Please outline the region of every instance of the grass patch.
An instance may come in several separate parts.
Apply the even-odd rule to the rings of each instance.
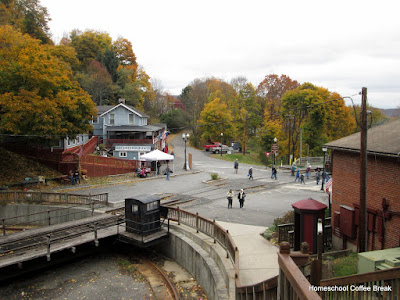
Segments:
[[[265,165],[259,158],[258,154],[254,152],[255,153],[247,153],[244,155],[241,153],[223,154],[222,156],[219,154],[213,154],[211,155],[212,157],[222,159],[228,161],[232,161],[232,162],[238,159],[239,163],[240,164],[241,163],[253,165]],[[240,165],[239,166],[240,169]]]
[[[351,254],[345,257],[336,258],[336,259],[332,261],[333,278],[334,277],[348,276],[350,275],[357,274],[357,269],[358,257],[357,253],[351,253]]]

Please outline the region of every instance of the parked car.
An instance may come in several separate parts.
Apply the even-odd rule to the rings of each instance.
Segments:
[[[222,153],[231,153],[233,152],[233,148],[231,147],[226,146],[228,145],[222,145]],[[221,152],[221,145],[216,147],[211,148],[211,150],[210,151],[215,154],[220,154]]]
[[[213,142],[213,143],[208,145],[204,145],[202,146],[204,150],[205,149],[207,151],[208,151],[213,148],[218,147],[220,147],[221,143],[217,142]]]

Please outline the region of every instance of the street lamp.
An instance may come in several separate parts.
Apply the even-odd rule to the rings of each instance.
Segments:
[[[276,165],[276,161],[277,151],[275,148],[274,153],[274,167]],[[276,145],[277,141],[278,141],[276,137],[274,138],[274,142]]]
[[[324,154],[323,157],[323,166],[322,181],[321,190],[324,190],[324,183],[326,178],[325,167],[325,155],[327,151],[327,148],[325,147],[323,147],[322,150]]]
[[[185,170],[189,169],[187,167],[187,157],[186,150],[187,152],[186,148],[187,140],[188,140],[190,136],[189,133],[183,133],[182,136],[183,141],[184,139],[185,147],[185,160],[183,169]]]
[[[223,138],[223,134],[221,131],[221,158],[222,156],[222,146]]]

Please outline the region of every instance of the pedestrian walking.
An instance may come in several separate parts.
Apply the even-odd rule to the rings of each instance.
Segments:
[[[272,174],[274,179],[277,180],[277,169],[275,166],[273,169],[273,174]]]
[[[239,205],[241,209],[242,208],[243,208],[245,200],[246,195],[243,189],[242,188],[238,194]]]
[[[234,171],[236,175],[238,172],[239,162],[238,164],[238,159],[236,159],[234,163]]]
[[[305,183],[304,178],[304,174],[301,174],[300,179],[300,183],[306,184]]]
[[[166,172],[166,180],[169,180],[170,178],[170,169],[168,164],[167,163]]]
[[[227,194],[228,204],[228,209],[231,208],[232,210],[232,205],[234,194],[234,193],[231,188]]]
[[[326,177],[327,175],[325,171],[323,171],[322,174],[322,182],[325,183]]]
[[[294,176],[295,174],[296,167],[295,163],[293,163],[291,169],[291,176]]]
[[[306,178],[309,179],[311,171],[311,167],[309,164],[306,170]]]
[[[248,172],[249,181],[250,179],[253,180],[254,180],[253,175],[253,170],[251,166]]]
[[[296,183],[299,179],[300,182],[300,173],[299,169],[297,169],[295,181]]]
[[[320,179],[320,172],[319,167],[316,171],[316,183],[318,186]]]

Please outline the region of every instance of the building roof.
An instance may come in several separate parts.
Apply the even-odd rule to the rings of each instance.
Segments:
[[[145,204],[157,201],[160,201],[160,197],[155,195],[149,194],[144,194],[136,196],[128,198],[124,199],[126,200],[135,200],[140,201],[140,202]]]
[[[149,125],[140,126],[134,125],[121,125],[119,126],[108,126],[107,129],[108,132],[155,132],[165,128],[159,126]]]
[[[328,207],[326,205],[318,201],[311,198],[307,198],[309,199],[304,199],[292,204],[292,207],[296,208],[300,210],[318,211],[321,210],[325,209]]]
[[[368,130],[367,139],[367,151],[370,153],[380,154],[381,155],[400,156],[400,119],[398,119],[379,126],[374,127]],[[338,150],[351,151],[355,151],[359,152],[361,147],[361,136],[360,132],[354,134],[329,143],[325,145],[329,148]]]
[[[141,117],[145,118],[149,118],[149,115],[139,110],[132,106],[124,104],[125,103],[120,103],[117,105],[111,105],[97,106],[97,110],[98,110],[97,114],[101,116],[115,109],[120,106],[121,106],[131,111]]]

